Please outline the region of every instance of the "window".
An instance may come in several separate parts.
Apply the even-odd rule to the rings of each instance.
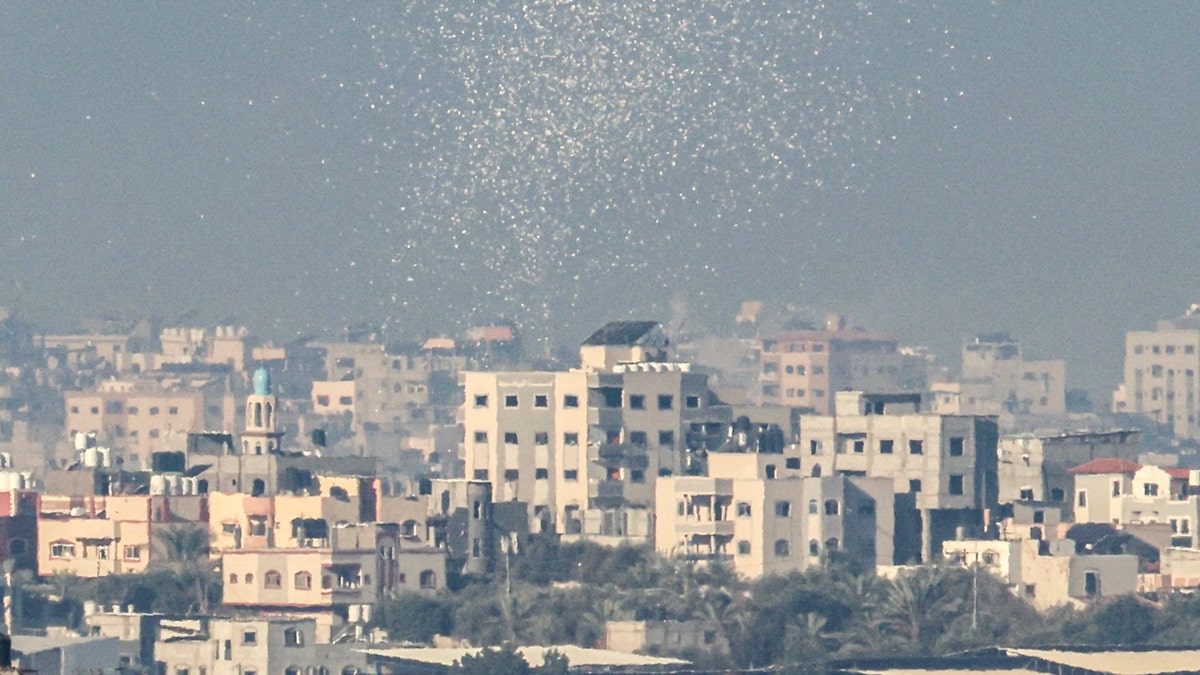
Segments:
[[[548,395],[543,394],[539,394],[534,396],[534,408],[548,408],[549,404],[549,399]]]
[[[645,471],[642,469],[630,469],[630,482],[635,483],[645,483]]]
[[[123,549],[123,556],[126,561],[138,561],[141,557],[141,547],[137,545],[126,545]]]
[[[483,481],[488,480],[489,474],[487,469],[475,469],[473,475],[474,480]]]
[[[75,543],[64,541],[50,543],[51,558],[69,559],[75,557]]]
[[[954,457],[963,456],[964,452],[964,438],[960,437],[953,437],[949,439],[949,455]]]
[[[579,406],[579,397],[576,395],[565,395],[563,401],[563,407],[566,409],[577,409]]]
[[[751,517],[751,505],[747,502],[737,502],[735,509],[736,515],[738,517]]]
[[[579,437],[578,433],[570,432],[564,434],[564,445],[569,446],[577,446],[579,443]]]
[[[320,394],[316,396],[318,406],[327,407],[330,405],[330,398],[328,395]]]
[[[1145,483],[1143,487],[1144,487],[1144,495],[1150,497],[1154,497],[1158,496],[1158,485],[1154,483]]]
[[[423,589],[434,589],[437,587],[436,574],[433,570],[423,570],[419,576],[419,586]]]
[[[168,414],[171,415],[177,415],[179,410],[177,406],[172,406],[168,408]]]
[[[749,555],[751,552],[751,545],[749,541],[745,540],[739,540],[737,543],[737,555]]]
[[[488,395],[474,395],[474,408],[488,408]]]
[[[249,584],[253,583],[254,579],[254,575],[251,573],[247,573],[244,578],[245,582],[245,583]]]
[[[565,481],[569,481],[573,482],[578,480],[578,470],[564,470],[563,477]]]
[[[1079,490],[1077,497],[1077,504],[1079,507],[1083,507],[1087,506],[1087,492],[1084,490]]]
[[[691,409],[700,408],[700,396],[690,395],[685,397],[685,407]]]
[[[272,570],[265,573],[263,583],[265,588],[276,589],[281,587],[281,574],[277,571]]]
[[[790,502],[785,500],[780,500],[775,503],[775,514],[779,517],[790,517]]]
[[[228,661],[232,659],[232,640],[225,640],[224,643],[223,658]]]
[[[542,468],[536,468],[535,471],[535,480],[541,480],[548,479],[548,469]]]
[[[838,515],[840,509],[838,501],[830,499],[825,501],[824,506],[825,515],[833,516],[834,515]]]
[[[820,553],[820,543],[814,539],[809,541],[809,553],[810,557],[819,557]]]
[[[159,408],[157,407],[153,407],[149,408],[149,414],[151,415],[155,415],[159,414]]]
[[[248,517],[249,527],[249,536],[266,536],[266,528],[267,530],[266,516],[256,515]]]
[[[1041,524],[1045,522],[1045,514],[1044,510],[1039,509],[1034,511],[1033,518],[1033,522],[1036,523]]]
[[[509,469],[504,472],[504,479],[507,481],[517,481],[519,478],[519,470],[515,469]]]
[[[294,588],[298,590],[309,590],[312,586],[312,578],[310,573],[301,571],[303,572],[297,572],[294,576]]]
[[[814,440],[810,440],[810,455],[817,455],[821,449],[821,445],[820,441]]]
[[[645,447],[647,444],[647,434],[643,431],[634,431],[629,433],[629,444],[639,447]]]
[[[765,475],[766,480],[772,480],[776,479],[776,466],[773,464],[769,464],[764,467]]]
[[[661,394],[657,396],[658,410],[671,410],[673,407],[673,396],[668,394]]]
[[[229,575],[228,582],[230,584],[237,584],[238,582],[238,576],[236,573],[232,573]]]
[[[825,393],[823,389],[814,389],[812,390],[814,398],[815,397],[824,397]]]
[[[951,475],[949,478],[949,483],[948,490],[950,495],[962,495],[964,492],[963,475]]]
[[[284,630],[284,643],[286,647],[302,647],[304,644],[304,636],[300,629],[292,627]]]
[[[504,404],[506,408],[517,408],[519,404],[519,399],[517,395],[506,395],[504,399]]]
[[[785,461],[785,465],[787,469],[792,470],[799,470],[801,467],[801,462],[799,458],[787,458]]]
[[[917,479],[909,479],[909,492],[914,494],[921,492],[922,486],[921,480]]]
[[[658,435],[660,446],[669,446],[674,444],[674,431],[670,430],[661,430]]]
[[[785,539],[780,539],[775,541],[774,547],[775,555],[778,557],[786,557],[790,555],[790,543]]]
[[[548,432],[535,432],[535,445],[541,445],[543,446],[548,444]]]
[[[894,441],[890,439],[884,440],[879,440],[879,454],[893,454],[894,448]]]
[[[629,397],[629,408],[635,410],[645,410],[645,395],[631,395]]]
[[[1062,488],[1051,488],[1050,499],[1051,501],[1060,502],[1064,500],[1064,492]]]
[[[109,546],[106,544],[99,544],[96,549],[97,558],[103,560],[107,560],[109,557]]]
[[[1121,496],[1121,482],[1118,480],[1113,480],[1112,483],[1112,490],[1111,492],[1112,496]]]
[[[917,455],[923,454],[923,440],[909,440],[909,450],[910,454]]]
[[[819,365],[814,365],[812,369],[813,375],[820,375],[824,374],[825,370],[823,366]]]
[[[504,443],[514,445],[518,444],[518,435],[514,432],[506,432],[504,435]]]
[[[257,636],[256,631],[244,631],[242,645],[257,645]]]
[[[808,513],[815,515],[819,514],[819,502],[815,499],[810,499],[808,505]]]
[[[474,434],[474,443],[485,444],[487,443],[487,432],[483,431],[475,431]]]
[[[860,454],[864,453],[865,449],[865,439],[854,439],[852,449],[855,454]]]

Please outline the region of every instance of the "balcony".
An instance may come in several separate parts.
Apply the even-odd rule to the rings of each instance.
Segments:
[[[728,520],[707,521],[687,520],[678,520],[675,527],[678,535],[690,537],[701,536],[731,538],[735,532],[735,522]]]

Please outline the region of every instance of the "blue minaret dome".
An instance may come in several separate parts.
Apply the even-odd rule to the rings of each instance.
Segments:
[[[254,394],[258,396],[265,396],[270,394],[271,386],[270,374],[266,368],[260,368],[255,371],[252,379]]]

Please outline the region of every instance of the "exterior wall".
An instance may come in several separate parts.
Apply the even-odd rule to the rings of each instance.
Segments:
[[[1038,501],[1062,501],[1068,505],[1067,513],[1071,514],[1071,495],[1077,495],[1076,485],[1079,477],[1071,473],[1071,469],[1095,459],[1106,458],[1118,458],[1136,462],[1138,458],[1140,434],[1136,431],[1121,430],[1109,432],[1083,433],[1068,433],[1050,436],[1024,435],[1010,435],[1000,438],[998,457],[999,494],[1001,503],[1024,499]]]
[[[1194,304],[1182,317],[1160,321],[1154,331],[1131,331],[1126,334],[1125,358],[1123,380],[1113,394],[1113,411],[1119,413],[1141,414],[1160,424],[1168,425],[1176,437],[1195,440],[1200,438],[1200,422],[1197,418],[1197,399],[1200,394],[1200,382],[1196,376],[1200,364],[1200,309]]]
[[[960,403],[965,414],[999,414],[1003,412],[1037,415],[1060,415],[1065,413],[1065,362],[1061,360],[1027,361],[1023,359],[1021,344],[1003,335],[987,335],[965,341],[962,353],[962,386]]]
[[[608,650],[625,653],[643,653],[650,650],[656,653],[668,653],[686,650],[714,651],[728,654],[728,643],[722,636],[723,632],[718,622],[698,621],[608,621],[605,625],[605,638],[604,647]]]
[[[887,336],[840,330],[836,331],[795,331],[762,340],[760,382],[762,403],[808,408],[819,414],[828,415],[834,413],[834,392],[848,389],[873,392],[899,392],[909,388],[903,375],[903,357],[899,352],[896,340]]]
[[[313,412],[320,415],[336,415],[353,414],[355,410],[356,386],[354,380],[348,381],[314,381],[312,385],[311,403]]]
[[[65,392],[64,397],[65,402],[67,439],[73,441],[76,433],[95,433],[98,445],[112,447],[116,452],[113,462],[119,457],[124,460],[127,469],[148,468],[150,453],[184,445],[182,439],[189,432],[199,432],[204,426],[205,413],[203,393],[197,392],[173,392],[102,391],[98,392]]]

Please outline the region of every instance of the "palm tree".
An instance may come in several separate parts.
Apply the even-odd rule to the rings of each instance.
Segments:
[[[196,607],[200,614],[207,613],[209,606],[209,590],[213,582],[213,572],[207,565],[211,548],[211,532],[202,525],[188,523],[161,527],[156,530],[155,535],[167,552],[167,558],[162,564],[182,579],[190,576],[196,596]]]
[[[903,572],[891,581],[879,609],[879,624],[884,629],[903,636],[918,653],[925,655],[930,653],[947,621],[961,603],[961,599],[947,596],[945,585],[947,571],[931,567],[923,567],[910,572]]]

